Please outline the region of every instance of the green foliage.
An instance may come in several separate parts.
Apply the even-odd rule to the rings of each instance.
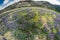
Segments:
[[[32,9],[32,13],[33,11],[35,15],[31,21],[34,22],[38,22],[40,17],[37,10],[36,9]]]
[[[43,39],[45,35],[46,34],[41,33],[40,35],[39,33],[39,39]]]
[[[25,33],[21,30],[20,29],[16,29],[14,33],[14,37],[15,37],[19,40],[27,40],[27,38],[25,37],[27,37],[26,33]]]
[[[26,12],[18,12],[17,18],[21,18],[19,17],[26,15],[28,13]]]
[[[33,35],[30,31],[26,31],[25,29],[25,31],[18,28],[17,27],[14,33],[14,37],[18,39],[19,40],[33,40]]]
[[[57,29],[53,28],[52,31],[53,33],[57,33]]]
[[[42,23],[40,22],[36,22],[35,25],[37,28],[42,28]]]
[[[60,40],[60,34],[55,33],[57,34],[55,34],[55,39],[53,40]]]

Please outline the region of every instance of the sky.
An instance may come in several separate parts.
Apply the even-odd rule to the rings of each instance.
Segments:
[[[1,10],[7,7],[8,6],[20,1],[22,0],[0,0],[0,10]],[[54,5],[60,5],[60,0],[31,0],[34,1],[47,1]]]

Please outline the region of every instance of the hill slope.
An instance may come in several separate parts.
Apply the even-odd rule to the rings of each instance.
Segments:
[[[1,39],[14,40],[60,40],[60,14],[52,10],[46,9],[47,8],[33,7],[24,7],[22,8],[17,8],[19,9],[9,11],[3,14],[2,13],[0,20],[1,18],[0,23],[0,36],[1,34],[0,39],[3,40]]]

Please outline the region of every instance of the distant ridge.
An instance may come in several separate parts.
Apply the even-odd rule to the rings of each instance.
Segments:
[[[60,11],[60,5],[53,5],[48,2],[44,1],[20,1],[16,3],[9,6],[2,10],[0,10],[0,13],[2,13],[9,10],[22,7],[34,6],[37,7],[35,6],[39,7],[42,7],[54,10],[59,11]]]

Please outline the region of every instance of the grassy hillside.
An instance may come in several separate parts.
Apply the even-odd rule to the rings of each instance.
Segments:
[[[3,39],[10,40],[60,40],[60,14],[52,10],[46,9],[47,8],[33,7],[22,7],[24,8],[19,8],[14,11],[12,10],[13,11],[9,11],[5,13],[2,15],[1,16],[0,20],[1,18],[0,23],[0,36],[1,34],[0,39],[3,40]]]

